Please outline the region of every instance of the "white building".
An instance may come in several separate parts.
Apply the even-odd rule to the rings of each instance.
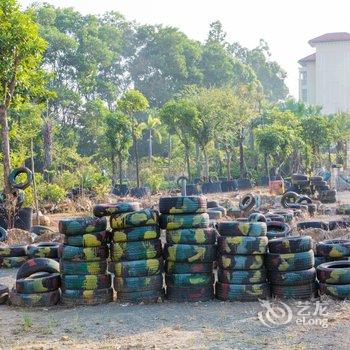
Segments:
[[[350,112],[350,33],[342,32],[337,33],[328,33],[310,40],[309,44],[316,49],[316,52],[298,61],[301,66],[299,69],[299,100],[308,104],[323,106],[322,113],[329,114],[341,111],[346,112]]]

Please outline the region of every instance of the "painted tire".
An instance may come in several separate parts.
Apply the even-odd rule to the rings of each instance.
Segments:
[[[219,267],[223,269],[236,270],[258,270],[263,268],[264,260],[263,255],[222,255],[218,257],[218,263]]]
[[[251,210],[255,205],[256,204],[256,200],[254,196],[251,194],[247,194],[240,200],[239,205],[240,210],[245,211]]]
[[[312,249],[312,238],[309,236],[291,236],[289,237],[273,239],[268,242],[269,252],[272,253],[282,254],[306,252]]]
[[[220,203],[218,201],[214,200],[210,201],[207,201],[207,207],[208,209],[218,207],[220,206]]]
[[[163,301],[165,297],[165,294],[164,289],[156,289],[152,290],[142,291],[126,293],[120,292],[117,293],[117,301],[131,303],[157,303]]]
[[[148,240],[157,239],[160,237],[160,229],[156,226],[144,226],[142,227],[138,227],[120,230],[116,230],[112,232],[113,237],[112,241],[116,243],[127,242],[131,242]]]
[[[119,202],[121,203],[109,204],[97,204],[93,209],[93,215],[97,217],[109,216],[117,214],[132,212],[139,211],[140,209],[140,203],[136,202]]]
[[[108,303],[113,301],[113,288],[105,288],[107,289],[87,290],[69,290],[67,289],[62,292],[61,298],[62,304],[67,306],[88,305],[95,305]]]
[[[281,238],[285,237],[289,234],[291,230],[290,226],[286,223],[271,221],[272,222],[267,222],[267,237],[270,239]]]
[[[336,299],[340,299],[342,300],[346,299],[350,299],[350,284],[333,284],[319,283],[319,294],[322,295],[327,295]]]
[[[209,217],[210,220],[220,220],[222,217],[222,212],[220,211],[215,210],[211,209],[208,209],[207,213]]]
[[[134,260],[141,260],[152,259],[161,257],[162,253],[162,248],[161,241],[158,239],[154,240],[135,242],[117,243],[111,244],[110,251],[111,255],[111,259],[116,262],[123,260],[133,261]]]
[[[213,285],[215,280],[214,275],[213,273],[206,274],[202,273],[194,273],[192,274],[166,274],[165,277],[165,282],[167,286],[179,287],[186,286],[205,286],[210,284]]]
[[[285,272],[286,271],[293,271],[306,270],[312,268],[314,265],[314,254],[312,250],[308,251],[299,253],[279,254],[273,253],[268,253],[266,256],[265,262],[268,269],[269,270]]]
[[[326,257],[316,256],[315,257],[315,268],[322,264],[327,262],[327,258]]]
[[[29,257],[27,256],[22,256],[20,257],[4,257],[2,260],[2,267],[5,268],[18,268],[22,266],[25,262],[29,260]]]
[[[209,216],[207,213],[197,214],[177,215],[161,214],[159,224],[162,229],[173,230],[183,229],[188,228],[205,228],[209,227],[210,222],[209,221]]]
[[[204,302],[212,300],[214,297],[214,289],[212,285],[206,286],[196,287],[193,286],[189,287],[183,286],[185,287],[179,287],[167,286],[167,291],[166,298],[171,301],[178,302]]]
[[[60,291],[58,290],[42,293],[25,294],[21,294],[12,289],[9,295],[10,302],[12,306],[29,307],[48,307],[56,305],[60,299]]]
[[[269,213],[271,214],[266,214],[265,216],[267,220],[267,222],[272,221],[276,221],[280,222],[285,223],[286,221],[284,216],[279,214],[273,214]]]
[[[58,259],[58,252],[60,244],[58,243],[51,243],[41,242],[43,243],[33,244],[28,246],[27,251],[28,256],[32,258],[45,258]]]
[[[115,291],[120,292],[126,293],[143,291],[148,290],[161,290],[163,287],[163,278],[162,274],[157,275],[140,277],[115,277],[113,282]]]
[[[259,299],[265,299],[269,297],[269,287],[267,283],[255,284],[227,284],[218,282],[216,285],[216,298],[223,301],[256,301]]]
[[[207,211],[209,212],[210,210],[215,211],[220,211],[222,214],[222,216],[226,216],[227,214],[227,209],[221,206],[216,206],[218,207],[209,208]]]
[[[105,261],[93,262],[73,262],[61,260],[60,263],[61,274],[74,275],[95,275],[106,274],[107,268],[107,262]]]
[[[216,245],[197,245],[175,244],[170,244],[166,243],[164,247],[164,254],[165,258],[169,261],[180,262],[194,263],[195,262],[211,262],[215,261],[216,257]]]
[[[266,283],[267,278],[267,274],[266,269],[250,270],[241,271],[239,270],[230,270],[219,268],[218,271],[218,282],[226,284],[236,284],[240,285],[245,284],[257,284]]]
[[[264,254],[267,252],[268,238],[264,236],[260,237],[251,237],[237,236],[231,237],[219,236],[218,239],[218,252],[222,254],[230,254],[247,255]]]
[[[154,210],[149,209],[146,209],[135,212],[129,213],[125,213],[111,216],[110,225],[112,229],[120,229],[136,227],[143,226],[152,226],[158,224],[158,212]]]
[[[322,221],[302,221],[297,224],[297,229],[302,230],[303,230],[311,228],[318,228],[324,230],[328,230],[329,228],[328,224]]]
[[[163,261],[162,257],[157,259],[138,260],[134,261],[122,261],[114,264],[114,273],[116,277],[136,277],[151,276],[159,274],[163,272]]]
[[[180,274],[201,273],[211,273],[213,270],[213,264],[212,262],[208,263],[204,263],[198,262],[194,263],[180,262],[165,261],[165,264],[164,269],[167,274]]]
[[[58,262],[52,259],[44,258],[36,258],[28,260],[25,264],[21,266],[17,273],[16,280],[26,278],[34,274],[39,272],[56,273],[60,273],[60,267]]]
[[[9,246],[4,246],[0,247],[0,257],[22,257],[27,255],[27,246],[21,245],[13,245]]]
[[[188,214],[201,213],[205,213],[207,208],[207,199],[203,196],[188,196],[184,197],[161,197],[159,201],[159,207],[160,213],[165,214]]]
[[[5,304],[7,301],[9,297],[9,290],[7,286],[3,285],[0,284],[0,305]]]
[[[250,222],[231,221],[223,222],[218,223],[218,230],[221,236],[251,236],[253,237],[266,236],[267,230],[266,223],[260,222]]]
[[[33,180],[33,175],[31,171],[27,168],[25,167],[21,167],[13,170],[10,174],[8,178],[10,184],[12,188],[24,190],[30,186]],[[16,180],[17,176],[21,174],[25,174],[26,175],[26,179],[25,181],[21,183],[17,183]]]
[[[272,295],[278,298],[285,299],[309,299],[315,296],[316,290],[317,292],[317,287],[315,282],[306,284],[299,285],[287,286],[275,285],[271,285],[271,291]]]
[[[64,239],[64,244],[72,246],[81,247],[98,247],[106,245],[110,242],[110,232],[106,231],[100,231],[102,232],[89,233],[76,236],[65,236]]]
[[[290,210],[283,210],[281,211],[275,211],[274,214],[282,216],[284,218],[284,222],[288,223],[292,221],[294,218],[294,212]],[[273,221],[281,221],[279,220],[270,220]]]
[[[62,260],[70,261],[75,262],[87,262],[100,261],[108,259],[109,255],[109,250],[107,246],[96,247],[88,248],[78,247],[65,245],[61,245],[60,250],[60,256]]]
[[[111,287],[111,274],[102,274],[100,275],[62,275],[61,286],[62,291],[67,290],[86,290],[105,289]]]
[[[185,229],[166,231],[166,239],[167,243],[176,244],[215,244],[217,235],[217,231],[212,228],[206,228],[202,229]]]
[[[291,204],[296,204],[298,200],[300,197],[298,193],[290,191],[288,191],[283,195],[281,199],[281,203],[284,208],[289,208]]]
[[[271,284],[278,285],[286,286],[290,286],[301,285],[310,283],[315,282],[316,278],[316,268],[309,268],[311,269],[295,271],[282,272],[276,271],[272,271],[268,274],[268,278]]]
[[[0,242],[3,242],[7,240],[8,234],[7,230],[6,230],[2,227],[0,227]]]
[[[105,231],[107,226],[107,221],[105,217],[101,218],[93,217],[84,217],[80,218],[73,218],[61,220],[59,222],[59,233],[69,236],[83,235],[89,233]]]
[[[341,240],[339,239],[335,239],[333,240],[327,240],[320,242],[316,244],[316,255],[321,256],[323,256],[333,258],[337,258],[346,257],[350,256],[350,240],[346,239]]]
[[[266,222],[267,220],[265,216],[266,215],[264,215],[260,213],[251,213],[248,218],[248,221],[251,222]]]
[[[322,264],[317,267],[317,278],[320,283],[333,284],[339,284],[341,285],[350,284],[350,261],[336,261],[334,262],[327,262]]]
[[[45,273],[37,273],[29,277],[22,279],[17,280],[15,286],[16,284],[16,289],[17,293],[25,294],[44,293],[57,290],[61,284],[61,278],[59,273],[54,273],[50,274],[43,272]]]

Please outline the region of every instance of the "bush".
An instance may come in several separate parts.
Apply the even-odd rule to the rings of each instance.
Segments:
[[[44,200],[49,201],[55,204],[59,203],[65,198],[67,193],[65,189],[56,184],[53,184],[43,183],[38,189],[39,196],[41,200]]]

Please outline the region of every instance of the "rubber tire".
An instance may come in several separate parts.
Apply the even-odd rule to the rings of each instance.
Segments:
[[[9,296],[10,304],[14,306],[25,307],[50,307],[55,305],[59,302],[60,298],[60,291],[58,290],[43,293],[23,294],[18,293],[14,290],[11,290]]]
[[[167,286],[177,287],[190,286],[194,286],[196,287],[201,286],[205,286],[210,284],[213,285],[214,283],[215,278],[213,273],[190,273],[188,274],[165,274],[165,282]]]
[[[30,258],[43,258],[58,259],[59,257],[59,250],[60,244],[58,243],[53,243],[41,242],[41,243],[29,245],[27,248],[27,253]]]
[[[236,270],[258,270],[263,268],[264,264],[264,255],[222,255],[218,257],[218,266],[223,269]]]
[[[0,246],[0,258],[3,257],[19,257],[26,256],[27,254],[27,246],[25,245],[11,245],[9,246]]]
[[[258,222],[250,222],[230,221],[224,222],[218,222],[218,230],[221,236],[248,236],[255,237],[266,236],[267,231],[267,227],[266,223]]]
[[[177,287],[167,286],[166,298],[171,301],[176,302],[206,302],[212,300],[214,297],[214,289],[212,284],[208,286],[204,286],[196,287],[192,286],[190,287]]]
[[[266,266],[269,271],[278,271],[282,272],[293,271],[306,270],[312,268],[314,265],[314,254],[312,250],[307,252],[295,253],[283,254],[267,253],[265,261]]]
[[[85,217],[81,218],[74,218],[64,219],[59,221],[59,233],[69,236],[73,236],[87,234],[92,234],[90,233],[105,231],[107,226],[107,221],[105,217],[101,218],[93,217]]]
[[[250,255],[254,255],[258,254],[259,255],[267,253],[268,239],[266,236],[258,237],[250,237],[238,236],[232,237],[218,236],[218,252],[221,254],[227,254]]]
[[[163,261],[162,257],[157,259],[138,260],[134,261],[122,261],[114,264],[114,273],[116,277],[137,277],[150,276],[159,274],[163,272]]]
[[[267,283],[257,284],[227,284],[218,282],[216,285],[216,298],[222,301],[237,301],[244,302],[253,301],[257,301],[260,299],[267,299],[269,296],[269,286]]]
[[[241,199],[239,203],[239,207],[241,211],[248,211],[252,209],[256,204],[256,200],[255,196],[251,194],[247,194],[242,198]]]
[[[58,262],[52,259],[42,258],[35,258],[29,260],[20,267],[17,273],[16,279],[23,279],[28,277],[32,275],[33,274],[40,272],[55,273],[60,273],[60,267]]]
[[[8,178],[9,184],[10,184],[12,188],[24,190],[30,186],[33,180],[33,176],[32,171],[25,167],[20,167],[13,170],[12,170]],[[26,179],[24,182],[20,183],[16,183],[16,177],[21,174],[25,174],[26,175]]]
[[[319,242],[316,245],[316,255],[321,256],[329,257],[330,258],[334,258],[349,257],[350,255],[350,240],[348,239],[338,240],[340,239],[334,239],[332,240],[327,240]]]
[[[110,288],[111,286],[111,274],[91,275],[68,275],[62,274],[61,287],[62,291],[67,290],[90,290]]]
[[[159,215],[157,211],[149,209],[145,209],[136,212],[126,213],[116,215],[112,215],[110,219],[110,225],[112,229],[120,229],[136,227],[145,226],[150,226],[157,225]]]
[[[188,214],[205,213],[207,209],[207,199],[203,196],[184,196],[182,197],[161,197],[159,201],[159,207],[160,213],[165,214]]]
[[[213,270],[213,262],[207,263],[196,262],[194,263],[179,262],[165,261],[165,265],[164,267],[165,273],[170,274],[178,274],[199,273],[211,273]]]
[[[61,260],[60,263],[60,269],[62,274],[66,274],[73,275],[77,274],[80,275],[87,275],[85,274],[91,275],[91,274],[95,275],[106,274],[107,268],[107,262],[105,261],[93,262],[72,262]]]
[[[216,245],[198,245],[176,244],[172,244],[166,243],[164,246],[164,256],[167,260],[167,261],[192,263],[197,262],[211,262],[215,261],[216,257]]]
[[[312,268],[306,270],[292,271],[283,272],[277,271],[271,271],[268,275],[269,282],[273,285],[290,286],[302,285],[316,282],[316,269],[312,267]]]
[[[329,225],[322,221],[302,221],[297,223],[297,229],[302,230],[308,229],[311,228],[318,228],[324,230],[329,230]]]
[[[296,204],[300,197],[298,193],[290,191],[284,193],[281,199],[281,205],[285,208],[289,208],[290,206],[290,204]]]
[[[8,234],[7,230],[1,227],[0,228],[0,242],[3,242],[7,240]]]
[[[215,244],[217,235],[217,231],[213,228],[205,228],[203,229],[187,229],[171,230],[166,232],[166,239],[167,243],[176,244]]]
[[[111,239],[111,235],[109,231],[103,231],[99,232],[89,233],[77,236],[65,236],[64,239],[64,244],[77,247],[88,248],[99,247],[104,246],[110,243]]]
[[[327,262],[323,263],[317,267],[317,278],[320,283],[333,284],[339,284],[341,285],[346,284],[350,284],[350,261],[336,261],[332,262]]]
[[[272,295],[278,298],[285,299],[309,299],[315,296],[317,289],[316,283],[308,283],[310,284],[297,285],[293,286],[289,286],[271,285],[271,291]]]
[[[268,245],[270,254],[271,253],[284,254],[305,252],[312,249],[312,238],[309,236],[291,236],[287,237],[269,240]]]
[[[137,292],[149,290],[161,290],[163,287],[163,277],[162,273],[157,275],[138,277],[115,277],[113,281],[114,288],[116,292],[128,293],[133,292]]]
[[[229,284],[256,284],[265,283],[267,279],[267,272],[265,268],[260,269],[256,270],[230,270],[218,268],[218,282]]]
[[[94,305],[105,304],[113,301],[113,288],[107,288],[109,289],[85,290],[66,290],[62,292],[61,299],[63,305],[67,306],[72,307],[80,305]]]
[[[110,216],[112,215],[124,213],[138,211],[140,210],[140,203],[136,202],[119,202],[121,203],[109,204],[98,204],[94,206],[93,211],[93,215],[97,217]]]
[[[61,277],[59,273],[51,273],[53,274],[45,273],[37,273],[29,277],[22,279],[18,279],[15,284],[17,293],[23,294],[27,294],[44,293],[57,290],[61,285]]]
[[[209,221],[209,216],[206,212],[202,214],[198,214],[176,215],[162,214],[159,221],[159,225],[161,229],[173,230],[189,228],[205,228],[209,227],[210,222]]]
[[[165,297],[165,293],[164,289],[155,289],[157,290],[152,290],[133,292],[128,293],[118,292],[117,295],[117,301],[124,303],[141,303],[145,304],[154,303],[158,303],[163,301]]]
[[[66,245],[60,245],[60,259],[73,262],[85,262],[102,261],[108,259],[109,255],[109,250],[107,246],[96,247],[88,248],[78,247]]]

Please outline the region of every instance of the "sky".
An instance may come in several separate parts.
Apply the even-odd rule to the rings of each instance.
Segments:
[[[220,19],[227,34],[228,42],[238,41],[242,45],[252,49],[258,45],[260,38],[265,39],[269,45],[272,59],[277,61],[287,73],[288,77],[286,82],[292,96],[298,97],[298,60],[303,57],[314,52],[308,44],[308,40],[328,32],[345,32],[350,31],[350,0],[201,0],[47,0],[47,2],[60,7],[73,7],[84,14],[91,13],[97,14],[112,10],[118,11],[129,20],[135,20],[140,23],[147,24],[163,24],[177,27],[193,39],[203,41],[207,38],[210,23]],[[29,0],[19,0],[24,7],[35,1]]]

